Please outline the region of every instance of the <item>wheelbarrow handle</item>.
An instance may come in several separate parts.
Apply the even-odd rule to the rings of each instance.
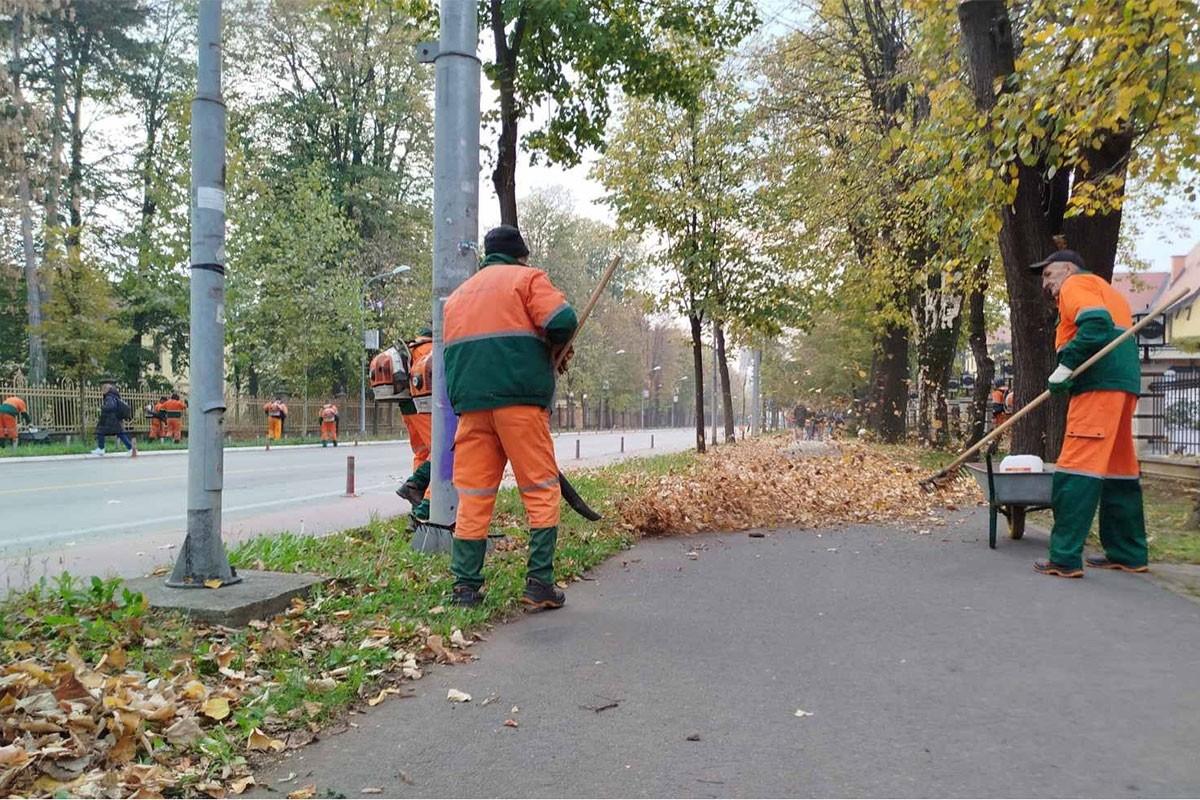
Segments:
[[[987,444],[1000,436],[1026,415],[1030,413],[1052,396],[1050,390],[1045,390],[985,436],[939,472],[920,481],[922,487],[931,488],[939,481],[952,474],[960,468]],[[1161,303],[1136,324],[1125,331],[1072,371],[1069,379],[1074,379],[1126,341],[1188,294],[1189,290],[1182,286],[1174,295]]]

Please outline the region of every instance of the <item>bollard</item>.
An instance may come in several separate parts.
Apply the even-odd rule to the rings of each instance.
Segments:
[[[138,457],[137,445],[137,441],[136,437],[131,437],[131,444],[130,457]]]
[[[580,459],[580,441],[578,438],[576,441],[575,455],[575,459],[578,460]]]
[[[625,449],[624,448],[624,438],[622,435],[620,438],[620,453],[624,453]]]
[[[347,456],[346,489],[345,497],[355,497],[355,456]]]
[[[652,434],[650,438],[650,449],[654,449],[654,435]]]

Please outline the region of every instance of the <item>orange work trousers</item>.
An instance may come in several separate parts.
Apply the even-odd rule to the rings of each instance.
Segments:
[[[546,410],[540,406],[520,405],[489,410],[466,412],[460,415],[455,440],[453,483],[460,497],[454,537],[468,540],[486,540],[497,494],[506,463],[511,462],[530,528],[556,527],[559,523],[561,494],[553,442]]]
[[[163,421],[156,417],[153,417],[150,422],[150,440],[156,440],[165,436]]]
[[[321,441],[337,441],[337,429],[335,421],[322,421],[320,428]]]
[[[182,418],[168,418],[166,421],[166,435],[170,436],[175,442],[181,441],[182,431]]]
[[[275,417],[268,417],[267,424],[268,422],[267,435],[268,439],[281,439],[282,422],[281,418]]]
[[[0,439],[9,439],[15,441],[18,439],[17,419],[13,416],[8,414],[0,414]]]
[[[1140,471],[1132,431],[1132,420],[1138,399],[1136,395],[1124,391],[1096,390],[1070,397],[1064,442],[1056,466],[1058,471],[1095,478],[1124,478],[1139,477]]]
[[[413,468],[414,472],[424,463],[430,459],[432,438],[432,415],[427,413],[405,414],[402,419],[408,431],[410,443],[413,453]]]

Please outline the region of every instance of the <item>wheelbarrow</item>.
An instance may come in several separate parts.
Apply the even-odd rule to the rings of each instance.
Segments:
[[[986,453],[984,463],[971,463],[965,465],[987,498],[989,507],[989,548],[996,549],[998,515],[1002,514],[1007,518],[1010,538],[1016,540],[1023,538],[1027,512],[1051,507],[1054,464],[1044,464],[1044,472],[996,472],[993,468],[991,453]]]

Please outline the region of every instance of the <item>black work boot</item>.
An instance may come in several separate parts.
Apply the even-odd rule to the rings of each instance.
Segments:
[[[1091,568],[1114,570],[1136,573],[1144,573],[1149,571],[1147,565],[1134,566],[1112,561],[1105,556],[1086,556],[1085,561],[1086,565]]]
[[[481,604],[485,598],[485,594],[479,589],[463,584],[453,586],[452,604],[464,607],[475,607]]]
[[[543,609],[554,609],[562,607],[565,603],[565,594],[553,584],[549,584],[532,577],[528,577],[525,590],[521,598],[522,604],[532,608]]]
[[[397,488],[395,493],[400,497],[408,502],[414,507],[420,503],[424,498],[424,489],[418,487],[412,480],[407,480]]]
[[[1034,569],[1041,574],[1056,576],[1069,579],[1080,578],[1084,577],[1084,572],[1082,568],[1076,568],[1070,567],[1046,560],[1035,562]]]

